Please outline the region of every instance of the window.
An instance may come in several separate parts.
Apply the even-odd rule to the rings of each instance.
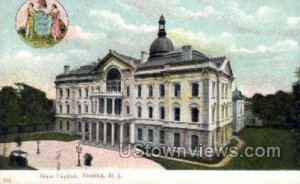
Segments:
[[[107,114],[112,114],[112,103],[113,103],[112,99],[109,99],[108,97],[107,102]]]
[[[215,106],[213,106],[212,111],[212,122],[216,121],[215,120]]]
[[[192,119],[191,117],[192,121],[193,122],[198,122],[199,120],[199,112],[198,108],[194,107],[192,108],[191,109],[191,113]]]
[[[115,107],[114,111],[116,115],[120,115],[122,110],[122,100],[118,98],[117,99],[116,98],[114,102],[115,104],[114,109]]]
[[[227,100],[228,96],[228,85],[226,83],[225,88],[225,97]]]
[[[85,88],[85,97],[88,97],[89,93],[89,89],[87,88]]]
[[[149,115],[148,113],[149,116],[147,117],[152,118],[153,118],[153,107],[148,107],[148,109]]]
[[[180,147],[180,134],[178,133],[174,133],[174,147]]]
[[[154,130],[150,129],[148,131],[148,142],[153,142],[153,131]]]
[[[59,108],[59,113],[62,113],[62,109],[63,107],[60,103]]]
[[[62,98],[63,96],[63,90],[61,89],[59,89],[59,98]]]
[[[127,97],[130,97],[130,88],[131,87],[127,86],[127,91],[126,89],[127,93]]]
[[[174,110],[174,120],[176,121],[180,121],[180,108],[179,107],[175,107]]]
[[[108,92],[121,92],[121,74],[116,68],[112,68],[107,74],[106,83],[107,86],[106,87]]]
[[[60,130],[64,129],[63,128],[63,122],[61,121],[60,120],[59,125]]]
[[[95,108],[94,103],[94,101],[91,101],[91,110],[93,114],[95,110],[94,106]]]
[[[81,132],[82,130],[82,126],[81,122],[78,122],[78,132]]]
[[[78,105],[78,114],[81,114],[81,105]]]
[[[88,123],[85,123],[85,132],[88,132],[89,130]]]
[[[143,134],[142,136],[143,133],[141,128],[138,128],[138,140],[141,141],[142,141],[142,138]]]
[[[85,113],[88,113],[89,111],[89,106],[87,105],[85,105]]]
[[[141,106],[138,106],[138,118],[141,118],[142,116],[142,111]]]
[[[216,96],[216,82],[212,82],[212,97],[215,98]]]
[[[179,83],[175,83],[177,84],[174,84],[174,97],[180,97],[181,93],[181,85]]]
[[[160,144],[165,144],[165,132],[166,131],[162,130],[160,132]]]
[[[196,135],[192,135],[191,138],[191,149],[194,150],[198,147],[198,136]]]
[[[140,85],[138,85],[138,94],[137,94],[140,99],[142,96],[142,86]]]
[[[66,113],[69,114],[70,114],[70,105],[68,103],[66,106]]]
[[[99,111],[102,115],[104,112],[104,100],[105,99],[101,98],[99,104]]]
[[[127,104],[126,109],[127,115],[131,114],[130,113],[130,106],[128,105]]]
[[[224,84],[222,84],[222,99],[224,99],[224,94],[225,96],[224,89]]]
[[[165,85],[164,84],[160,84],[159,88],[160,90],[160,97],[164,97],[165,95]]]
[[[160,107],[160,119],[165,119],[165,108],[164,107]]]
[[[82,91],[80,87],[78,90],[78,97],[81,98],[82,96]]]
[[[192,97],[198,97],[199,95],[199,84],[197,83],[192,83]]]
[[[70,98],[70,89],[66,89],[67,94],[67,98]]]
[[[148,88],[149,92],[148,96],[149,94],[149,98],[152,98],[153,96],[153,86],[151,84]]]
[[[71,130],[70,129],[70,123],[71,122],[67,121],[67,131]]]

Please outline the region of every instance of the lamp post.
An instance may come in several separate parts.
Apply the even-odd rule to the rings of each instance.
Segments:
[[[57,154],[55,158],[57,161],[57,170],[60,170],[60,160],[61,154],[59,149],[56,153]]]
[[[76,147],[76,151],[78,155],[78,157],[77,166],[81,166],[80,159],[80,155],[82,152],[82,148],[80,143],[79,141]]]
[[[39,150],[40,140],[38,140],[37,143],[37,150],[36,154],[40,154],[40,148]]]

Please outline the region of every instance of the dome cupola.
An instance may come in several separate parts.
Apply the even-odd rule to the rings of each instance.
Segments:
[[[164,53],[169,52],[174,50],[173,44],[171,40],[166,37],[167,34],[165,28],[165,23],[166,23],[165,19],[163,15],[162,14],[159,20],[159,25],[158,36],[153,42],[151,45],[150,50],[150,57],[155,57],[160,56]]]

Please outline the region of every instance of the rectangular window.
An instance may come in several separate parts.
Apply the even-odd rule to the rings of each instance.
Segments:
[[[174,133],[174,147],[180,147],[180,134],[178,133]]]
[[[115,104],[114,109],[115,107],[115,113],[116,115],[120,115],[122,110],[122,100],[118,98],[117,99],[116,98],[114,102]]]
[[[62,98],[63,96],[63,90],[61,89],[59,89],[59,98]]]
[[[174,84],[174,97],[180,97],[181,95],[181,85],[179,83],[175,83],[177,84]]]
[[[127,86],[127,91],[126,89],[127,93],[127,97],[130,97],[130,88],[131,87]]]
[[[165,108],[164,107],[160,107],[160,119],[165,119]]]
[[[60,130],[64,129],[63,128],[63,122],[61,121],[60,120],[59,125]]]
[[[131,114],[130,113],[130,106],[128,105],[127,104],[126,109],[127,115]]]
[[[148,94],[151,99],[153,96],[153,86],[151,84],[148,88],[149,90],[149,94]]]
[[[160,144],[165,144],[165,132],[166,131],[162,130],[160,132]]]
[[[153,142],[153,131],[154,130],[150,129],[148,131],[148,142]]]
[[[108,98],[107,101],[107,114],[112,114],[112,104],[113,102],[111,101],[113,100]]]
[[[104,99],[102,98],[100,98],[99,107],[99,111],[102,115],[104,112]]]
[[[59,113],[62,113],[62,110],[63,106],[61,105],[59,105]]]
[[[165,85],[164,84],[160,84],[159,88],[160,90],[160,97],[164,97],[165,95]]]
[[[179,107],[175,107],[174,110],[174,120],[176,121],[180,121],[180,108]]]
[[[81,105],[78,105],[78,114],[81,114]]]
[[[88,105],[85,105],[85,113],[88,113],[89,112],[89,108]]]
[[[66,89],[67,94],[67,98],[70,98],[70,89]]]
[[[138,106],[138,118],[141,118],[142,116],[142,110],[140,106]]]
[[[192,118],[192,122],[198,122],[199,120],[199,112],[198,108],[193,108],[191,109],[192,113],[191,116],[192,116],[191,120]]]
[[[88,132],[89,131],[89,127],[87,126],[90,124],[86,123],[85,124],[85,132]]]
[[[149,107],[148,109],[149,111],[149,118],[153,118],[153,107]]]
[[[80,87],[78,90],[78,95],[80,99],[82,96],[82,91]]]
[[[71,130],[70,129],[70,123],[71,122],[67,121],[67,131]]]
[[[138,93],[137,95],[140,99],[142,96],[142,86],[140,85],[138,85]]]
[[[199,95],[199,84],[197,83],[192,83],[192,97],[198,97]]]
[[[216,82],[212,82],[212,97],[215,98],[216,96]]]
[[[87,88],[85,88],[85,97],[88,97],[89,95],[89,89]]]
[[[79,123],[78,121],[78,132],[81,132],[82,131],[82,127],[80,126],[82,126],[80,121]]]
[[[141,128],[138,128],[138,140],[141,141],[142,141],[142,138],[143,134],[142,136],[143,133]]]
[[[70,105],[66,105],[66,113],[69,114],[70,114]]]

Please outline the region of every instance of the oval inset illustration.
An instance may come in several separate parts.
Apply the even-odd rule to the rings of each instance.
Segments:
[[[53,46],[59,43],[65,36],[67,32],[69,23],[67,14],[63,6],[56,0],[27,0],[20,8],[17,14],[16,21],[16,28],[17,32],[23,41],[29,45],[36,48],[48,48]]]

